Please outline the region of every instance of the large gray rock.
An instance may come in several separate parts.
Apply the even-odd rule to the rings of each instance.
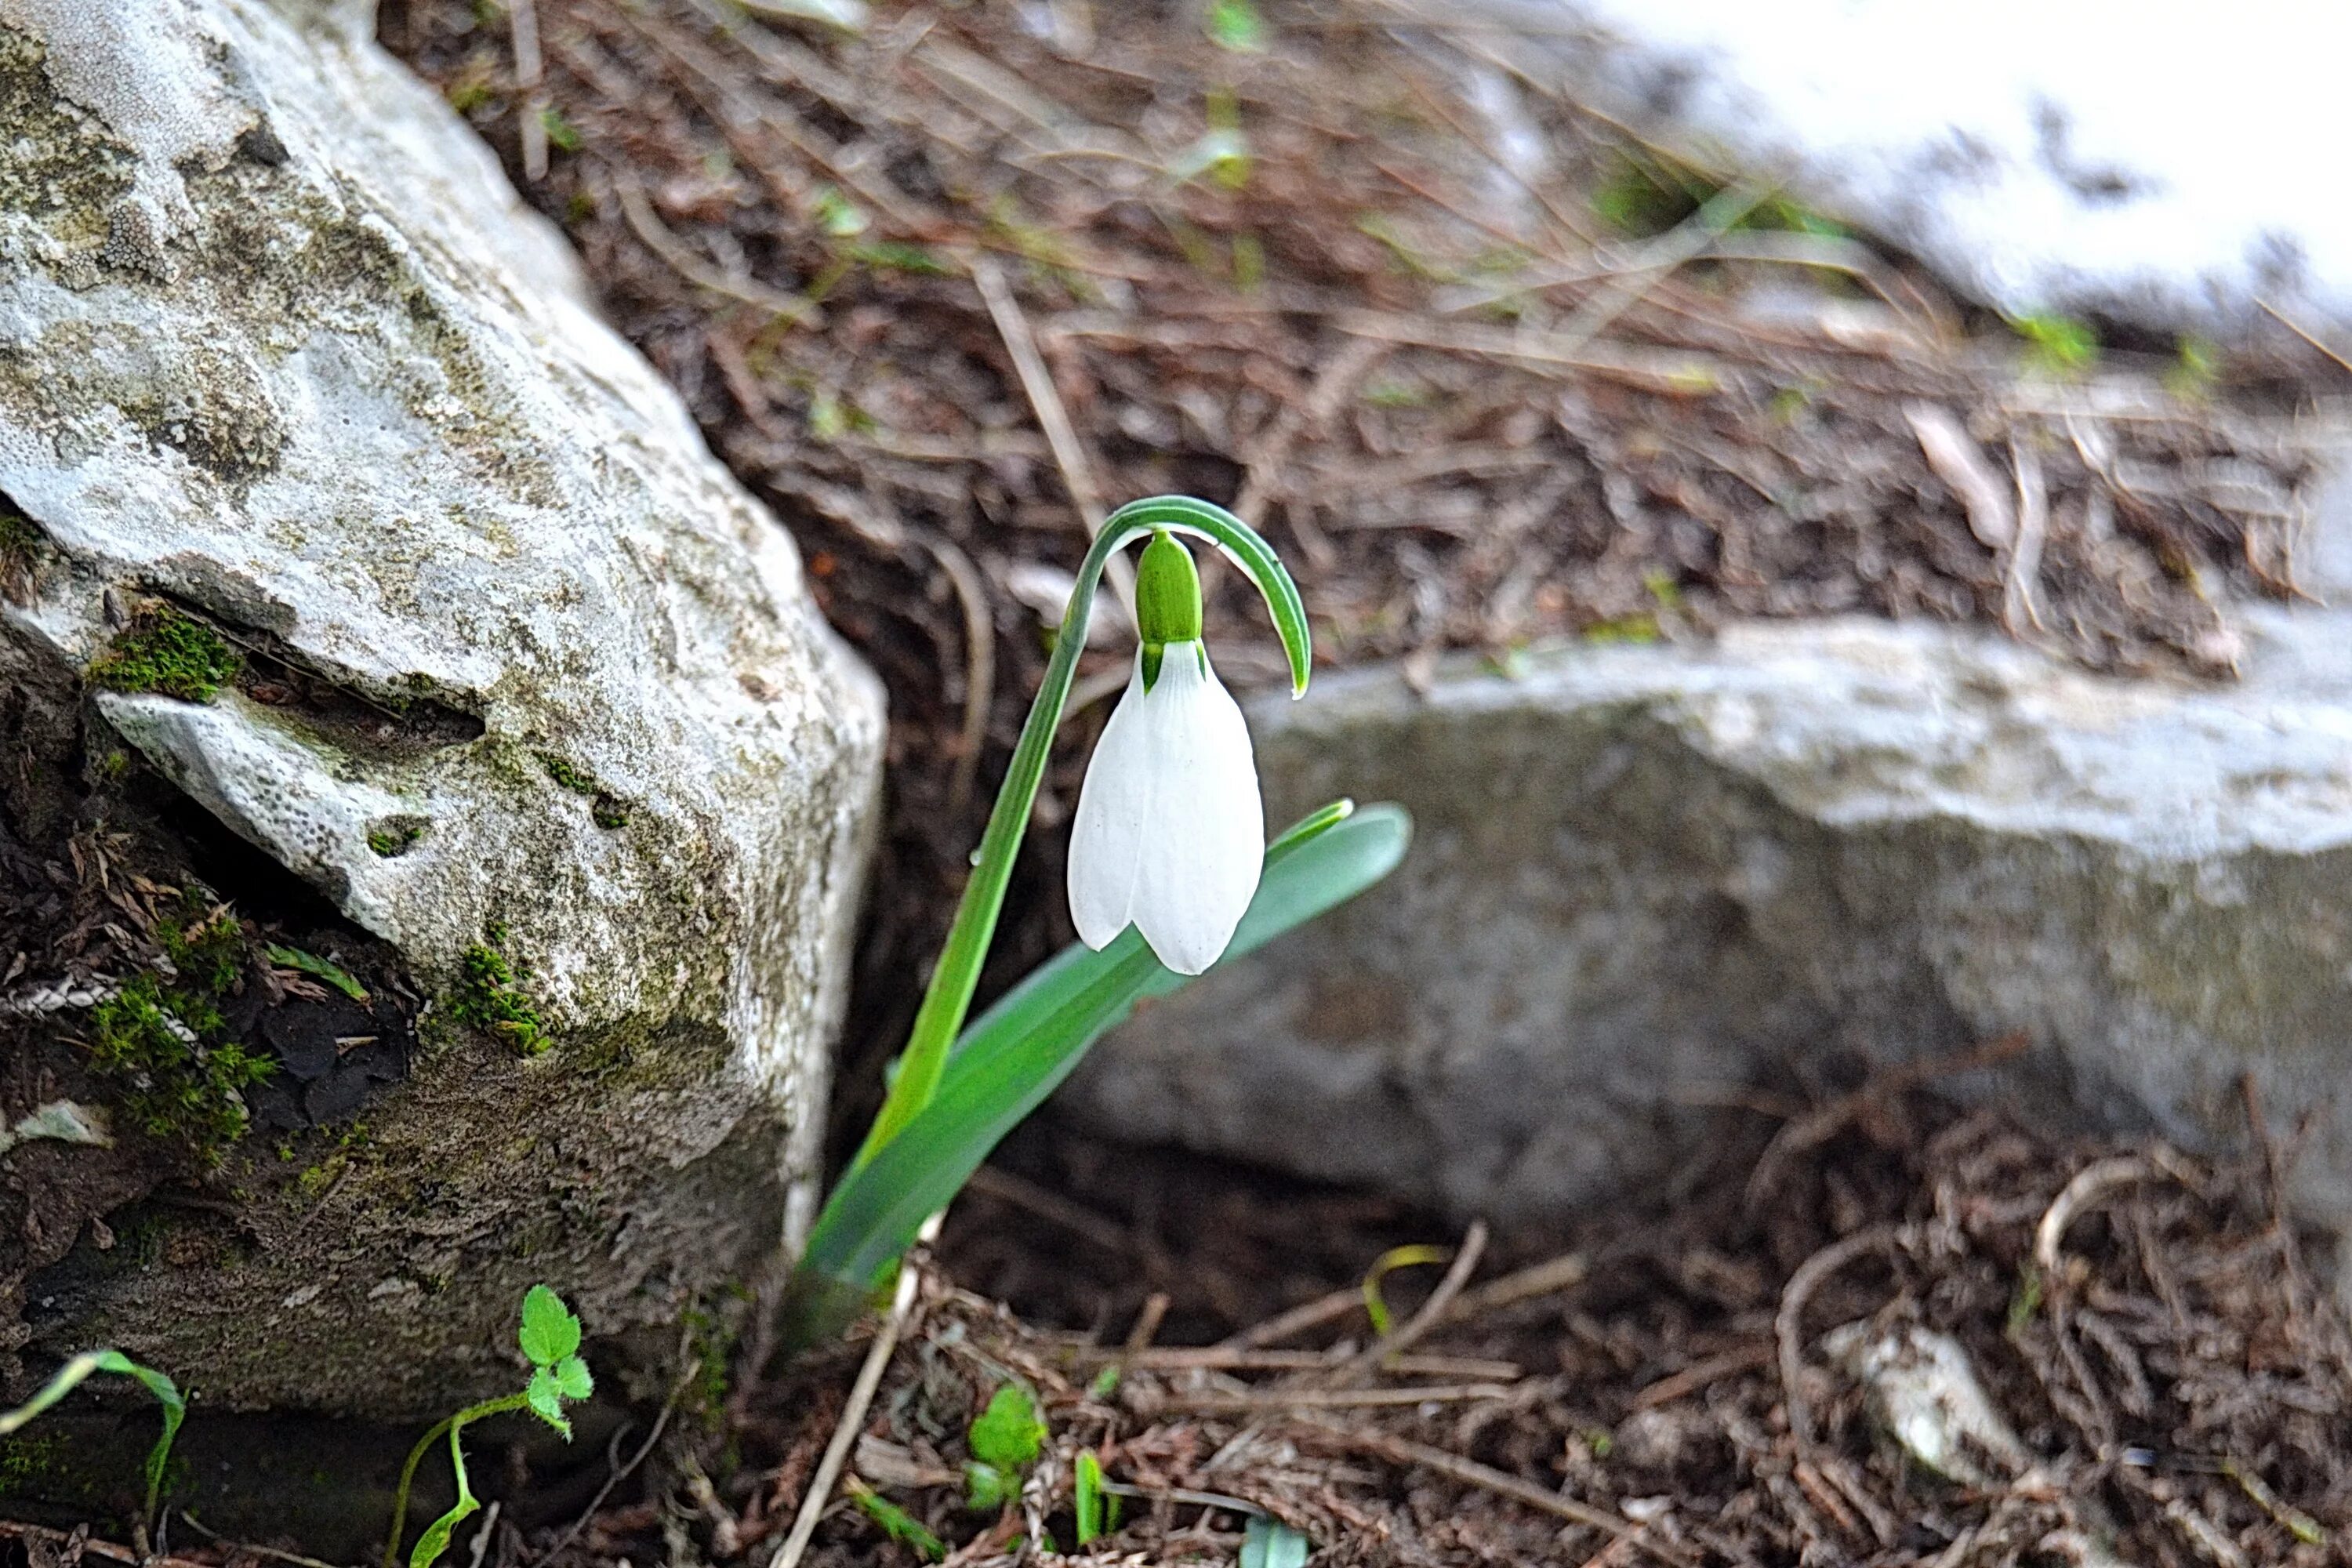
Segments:
[[[2300,1198],[2323,1220],[2352,1221],[2352,613],[2247,609],[2241,684],[2096,679],[1985,630],[1859,621],[1745,626],[1704,647],[1571,647],[1534,658],[1518,679],[1456,662],[1420,696],[1394,671],[1368,670],[1321,679],[1304,701],[1252,707],[1274,822],[1340,794],[1404,802],[1418,818],[1415,847],[1388,885],[1151,1008],[1096,1051],[1063,1101],[1123,1135],[1186,1142],[1495,1216],[1557,1215],[1662,1177],[1699,1147],[1732,1086],[1786,1079],[1790,1064],[1853,1050],[1887,1063],[1947,1053],[2023,1030],[2032,1047],[2013,1068],[1958,1082],[2036,1111],[2216,1147],[2243,1139],[2242,1075],[2253,1079],[2275,1129],[2316,1118],[2296,1169]],[[2320,593],[2352,588],[2352,572],[2322,551],[2305,574]],[[2349,505],[2323,543],[2345,554]]]
[[[26,1326],[0,1312],[0,1352],[118,1343],[198,1387],[211,1403],[425,1415],[512,1378],[511,1313],[534,1279],[558,1286],[597,1331],[670,1347],[681,1310],[771,1260],[813,1197],[827,1069],[879,773],[880,689],[814,614],[790,541],[709,456],[677,397],[589,310],[573,260],[451,111],[367,40],[358,5],[247,0],[0,1],[0,490],[38,533],[0,613],[0,689],[41,758],[102,752],[110,730],[206,810],[391,943],[443,1016],[476,943],[502,945],[554,1047],[536,1058],[487,1034],[433,1026],[407,1079],[341,1126],[270,1151],[244,1142],[185,1219],[207,1234],[102,1256],[33,1282]],[[333,701],[81,691],[79,679],[156,601],[179,605]],[[0,1236],[0,1297],[34,1258]]]

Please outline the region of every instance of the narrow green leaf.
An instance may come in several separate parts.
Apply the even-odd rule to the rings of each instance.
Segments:
[[[1079,1452],[1075,1465],[1074,1508],[1076,1544],[1083,1549],[1103,1534],[1104,1521],[1102,1475],[1099,1460],[1090,1449]]]
[[[946,1556],[945,1543],[910,1513],[881,1496],[853,1476],[844,1485],[856,1504],[880,1526],[890,1539],[912,1548],[924,1561],[937,1563]]]
[[[367,1005],[371,1000],[370,993],[344,970],[329,961],[299,949],[275,943],[268,945],[267,953],[272,963],[310,974],[333,985],[357,1003]]]
[[[1176,991],[1187,979],[1161,966],[1132,928],[1098,952],[1076,944],[1034,972],[973,1024],[950,1058],[930,1102],[894,1140],[845,1176],[819,1215],[794,1287],[803,1307],[832,1313],[860,1301],[906,1249],[929,1215],[945,1206],[997,1142],[1070,1074],[1094,1040],[1129,1016],[1139,1000]],[[1225,956],[1235,958],[1364,891],[1395,868],[1410,842],[1410,817],[1401,807],[1368,806],[1342,819],[1327,808],[1271,846],[1262,883]],[[803,1314],[793,1329],[813,1336],[832,1331]]]
[[[1267,1516],[1255,1516],[1249,1521],[1239,1559],[1239,1568],[1303,1568],[1311,1549],[1311,1542],[1302,1534],[1285,1524]]]
[[[1016,1384],[1008,1384],[995,1391],[984,1411],[970,1425],[969,1440],[973,1458],[1001,1470],[1018,1472],[1034,1463],[1049,1431],[1028,1391]]]
[[[16,1432],[58,1402],[89,1376],[101,1372],[130,1377],[146,1388],[162,1407],[163,1432],[142,1466],[146,1484],[146,1515],[152,1519],[169,1456],[185,1413],[184,1399],[173,1380],[162,1373],[147,1367],[111,1349],[85,1352],[70,1359],[26,1404],[0,1414],[0,1436]]]
[[[543,1284],[531,1286],[522,1303],[518,1340],[526,1356],[537,1366],[549,1367],[576,1352],[582,1340],[582,1325],[554,1290]]]

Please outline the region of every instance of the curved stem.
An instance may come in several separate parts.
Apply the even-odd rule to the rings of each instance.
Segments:
[[[441,1420],[422,1436],[405,1458],[396,1489],[383,1568],[398,1568],[400,1545],[404,1534],[413,1482],[418,1467],[434,1444],[446,1434],[451,1441],[453,1467],[461,1493],[467,1491],[461,1451],[457,1447],[457,1435],[470,1422],[507,1411],[523,1408],[529,1404],[527,1394],[518,1394],[478,1403]]]
[[[1082,649],[1099,579],[1114,552],[1158,528],[1192,534],[1215,543],[1260,589],[1285,648],[1296,696],[1307,689],[1312,647],[1303,605],[1287,571],[1260,536],[1224,509],[1189,497],[1163,496],[1130,502],[1108,517],[1078,572],[1048,665],[984,831],[973,869],[886,1100],[853,1165],[861,1164],[896,1136],[931,1099],[970,1005]]]

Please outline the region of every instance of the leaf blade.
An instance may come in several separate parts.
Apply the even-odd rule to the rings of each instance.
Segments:
[[[802,1274],[841,1286],[825,1300],[857,1300],[903,1253],[926,1218],[948,1203],[998,1142],[1066,1079],[1096,1039],[1129,1016],[1139,999],[1173,993],[1188,980],[1162,967],[1132,928],[1097,952],[1074,945],[1024,980],[971,1026],[949,1060],[929,1102],[890,1142],[848,1173],[824,1206],[803,1258]],[[1264,879],[1225,957],[1235,958],[1359,894],[1392,870],[1411,843],[1411,818],[1400,806],[1374,805],[1336,820],[1327,808],[1270,847]]]
[[[536,1367],[550,1367],[576,1352],[582,1340],[582,1325],[553,1289],[543,1284],[534,1284],[527,1293],[522,1303],[518,1338],[521,1349]]]

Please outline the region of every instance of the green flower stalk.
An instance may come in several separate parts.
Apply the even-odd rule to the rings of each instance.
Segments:
[[[1222,508],[1190,498],[1168,495],[1129,503],[1106,520],[1076,575],[1047,669],[983,834],[973,871],[914,1024],[889,1094],[857,1158],[861,1163],[898,1134],[936,1091],[950,1045],[965,1018],[1073,679],[1102,574],[1113,552],[1143,534],[1183,531],[1208,540],[1224,550],[1263,594],[1287,657],[1295,697],[1307,688],[1312,645],[1303,604],[1286,570],[1260,535]]]
[[[1159,497],[1126,505],[1106,521],[1076,577],[1048,666],[985,830],[958,912],[885,1102],[863,1146],[820,1213],[784,1300],[780,1344],[790,1352],[843,1332],[887,1284],[927,1218],[945,1207],[997,1142],[1067,1078],[1090,1045],[1147,996],[1166,994],[1222,957],[1242,953],[1352,897],[1393,869],[1410,839],[1410,820],[1395,806],[1327,805],[1267,846],[1245,726],[1207,663],[1197,576],[1178,533],[1209,541],[1261,590],[1286,652],[1296,697],[1306,689],[1311,654],[1306,617],[1294,584],[1265,541],[1224,510],[1187,497]],[[1072,852],[1072,909],[1084,940],[1027,977],[967,1030],[963,1023],[1070,687],[1101,575],[1114,551],[1150,535],[1138,575],[1138,662],[1083,786]]]

